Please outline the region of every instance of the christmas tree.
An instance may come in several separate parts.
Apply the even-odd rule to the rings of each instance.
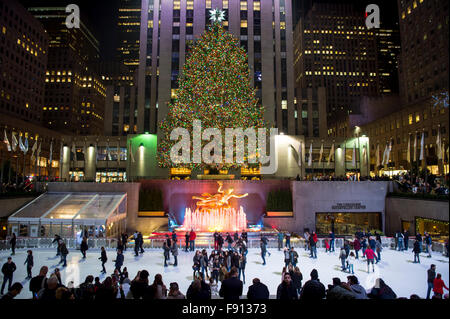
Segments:
[[[261,128],[266,127],[263,114],[263,108],[258,105],[254,89],[251,84],[246,52],[240,45],[239,40],[235,38],[220,25],[220,18],[216,20],[202,36],[198,39],[190,50],[189,55],[183,69],[183,73],[178,79],[179,87],[175,101],[169,105],[169,111],[167,117],[160,125],[163,135],[162,140],[158,147],[158,158],[160,167],[184,167],[193,169],[200,168],[236,168],[240,165],[232,164],[209,165],[196,163],[186,164],[176,164],[171,161],[170,154],[171,147],[178,141],[170,141],[170,135],[172,130],[178,127],[187,129],[190,133],[192,138],[193,120],[200,120],[202,128],[219,128],[224,136],[225,128]],[[202,148],[208,141],[202,141]]]

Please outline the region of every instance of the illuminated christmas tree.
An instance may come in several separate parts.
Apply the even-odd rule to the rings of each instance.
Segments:
[[[246,52],[240,45],[239,40],[222,28],[223,12],[213,10],[211,19],[213,23],[205,33],[198,39],[190,50],[189,55],[183,69],[183,73],[179,78],[179,87],[175,101],[169,105],[169,111],[165,120],[160,125],[164,136],[158,147],[158,158],[160,167],[184,167],[193,169],[209,167],[222,168],[236,168],[240,166],[233,164],[214,165],[198,164],[175,164],[171,161],[170,154],[171,147],[178,141],[170,141],[170,135],[172,130],[178,127],[185,128],[190,132],[192,138],[193,120],[201,120],[202,129],[209,128],[219,128],[224,136],[225,128],[259,128],[266,127],[263,114],[263,108],[258,105],[254,89],[251,84]],[[202,147],[209,142],[203,141]],[[191,143],[191,155],[193,144]]]

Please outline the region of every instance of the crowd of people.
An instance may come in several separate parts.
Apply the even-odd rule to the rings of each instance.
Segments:
[[[444,182],[439,180],[435,175],[431,174],[427,175],[426,178],[415,175],[406,174],[394,175],[393,178],[397,183],[398,189],[402,192],[417,194],[424,194],[445,195],[449,195],[449,188],[444,185]]]
[[[28,250],[24,264],[27,270],[27,278],[32,298],[39,300],[101,300],[124,299],[176,299],[203,300],[222,297],[226,300],[237,300],[244,297],[245,271],[248,239],[246,233],[214,233],[214,248],[209,255],[206,249],[195,250],[196,233],[192,230],[185,235],[185,251],[195,251],[193,259],[193,280],[185,294],[180,291],[178,283],[173,282],[166,286],[161,274],[156,274],[150,284],[150,273],[146,270],[138,271],[133,280],[129,276],[127,267],[122,268],[124,264],[124,251],[129,238],[124,232],[121,236],[114,261],[114,271],[101,282],[99,276],[89,275],[77,288],[72,281],[64,285],[61,279],[60,269],[56,268],[50,275],[48,266],[41,267],[38,275],[33,277],[32,270],[34,263],[32,250]],[[299,255],[290,242],[291,236],[289,232],[277,231],[278,249],[283,250],[284,266],[282,270],[281,281],[276,290],[276,298],[284,300],[299,300],[328,299],[334,300],[351,299],[397,299],[397,295],[381,278],[377,279],[374,287],[368,290],[361,286],[354,272],[353,265],[357,259],[365,258],[367,263],[367,272],[374,271],[374,264],[380,262],[382,246],[380,234],[360,231],[356,232],[354,240],[345,240],[338,254],[342,266],[341,270],[347,273],[345,281],[335,276],[327,287],[320,281],[318,271],[314,268],[310,274],[310,279],[303,284],[303,276],[298,265]],[[17,267],[10,256],[2,267],[3,279],[0,293],[3,300],[14,299],[24,288],[20,282],[13,283],[13,275]],[[436,265],[432,264],[427,271],[427,299],[448,299],[448,293],[444,295],[444,289],[448,290],[441,274],[436,272]],[[170,234],[165,235],[163,246],[164,266],[178,266],[178,236],[174,231]],[[246,297],[250,300],[270,299],[269,288],[258,278],[254,278],[248,289]],[[306,240],[305,250],[309,250],[311,258],[317,258],[317,233],[306,231],[304,235]],[[54,240],[57,244],[56,255],[61,257],[59,264],[66,268],[66,258],[69,252],[62,238],[55,234]],[[408,250],[409,233],[405,232],[396,232],[396,250]],[[415,237],[413,251],[416,255],[416,248],[424,243],[431,257],[431,236],[426,233],[423,239],[419,234]],[[336,236],[331,230],[325,240],[325,253],[331,253],[335,251]],[[261,256],[265,266],[268,252],[268,238],[262,233],[260,240]],[[135,244],[135,253],[142,254],[142,234],[136,231],[133,236]],[[101,263],[101,274],[106,274],[105,263],[109,260],[105,248],[101,247],[99,259]],[[81,257],[86,259],[87,242],[84,236],[80,246]],[[409,299],[421,299],[416,295],[411,295]],[[169,263],[172,255],[174,263]],[[8,291],[4,294],[7,285]]]

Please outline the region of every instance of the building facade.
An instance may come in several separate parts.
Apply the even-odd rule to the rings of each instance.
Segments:
[[[7,0],[0,0],[0,64],[1,68],[0,81],[0,112],[30,123],[40,124],[42,120],[42,108],[44,101],[44,84],[48,53],[49,38],[42,25],[23,7],[15,1]]]
[[[316,89],[296,87],[295,111],[294,116],[296,120],[295,134],[311,138],[326,138],[327,136],[326,96],[326,89],[322,87]]]
[[[449,71],[449,3],[445,1],[417,0],[398,0],[398,7],[400,27],[401,45],[400,74],[400,90],[406,106],[411,103],[419,102],[430,97],[434,92],[449,91],[449,81],[448,77]]]
[[[118,43],[116,55],[118,60],[123,62],[128,67],[128,72],[132,74],[137,69],[139,64],[140,36],[141,8],[141,0],[120,0],[118,11]]]
[[[398,23],[394,23],[391,27],[387,26],[383,26],[374,30],[377,46],[377,56],[379,79],[379,95],[399,94],[399,78],[398,61],[400,53],[400,35]]]
[[[327,121],[331,136],[338,136],[337,124],[339,119],[345,118],[346,114],[358,113],[358,101],[360,96],[375,96],[379,94],[380,88],[380,81],[378,71],[376,37],[374,31],[366,28],[363,15],[351,5],[339,3],[333,4],[315,3],[305,16],[297,24],[294,35],[296,82],[297,91],[301,88],[312,88],[325,87],[327,95]]]
[[[67,28],[65,22],[67,15],[64,7],[31,7],[27,9],[44,25],[50,39],[48,61],[45,82],[45,99],[42,107],[43,117],[43,123],[47,128],[59,131],[65,134],[87,135],[92,134],[103,134],[104,128],[104,114],[105,88],[99,75],[97,67],[99,56],[98,42],[95,37],[82,21],[80,21],[80,28]]]
[[[287,134],[295,134],[293,71],[289,66],[293,64],[292,33],[292,8],[290,0],[261,1],[257,0],[246,1],[230,0],[178,0],[172,1],[142,0],[141,5],[139,70],[137,81],[137,133],[157,133],[157,123],[164,119],[168,111],[168,104],[176,95],[177,81],[187,56],[187,49],[190,43],[200,36],[210,24],[210,10],[216,8],[226,10],[226,19],[223,23],[224,27],[236,37],[247,50],[249,66],[252,76],[252,82],[257,90],[257,95],[262,106],[266,108],[266,119]]]

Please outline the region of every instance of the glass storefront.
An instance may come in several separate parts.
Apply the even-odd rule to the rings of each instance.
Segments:
[[[83,181],[84,177],[84,171],[70,171],[69,174],[71,178],[71,182],[72,181],[76,182]]]
[[[435,240],[437,236],[440,240],[448,239],[449,235],[449,222],[441,220],[425,218],[419,217],[415,217],[416,232],[417,232],[423,235],[427,231]]]
[[[353,235],[360,229],[367,231],[372,230],[382,230],[381,213],[365,213],[367,212],[355,213],[343,212],[341,213],[316,213],[316,233],[319,235],[323,235],[328,234],[330,230],[334,230],[336,235]]]
[[[111,182],[125,182],[126,180],[126,172],[124,171],[120,171],[114,170],[116,171],[97,171],[96,174],[96,182],[102,182],[100,183]]]

